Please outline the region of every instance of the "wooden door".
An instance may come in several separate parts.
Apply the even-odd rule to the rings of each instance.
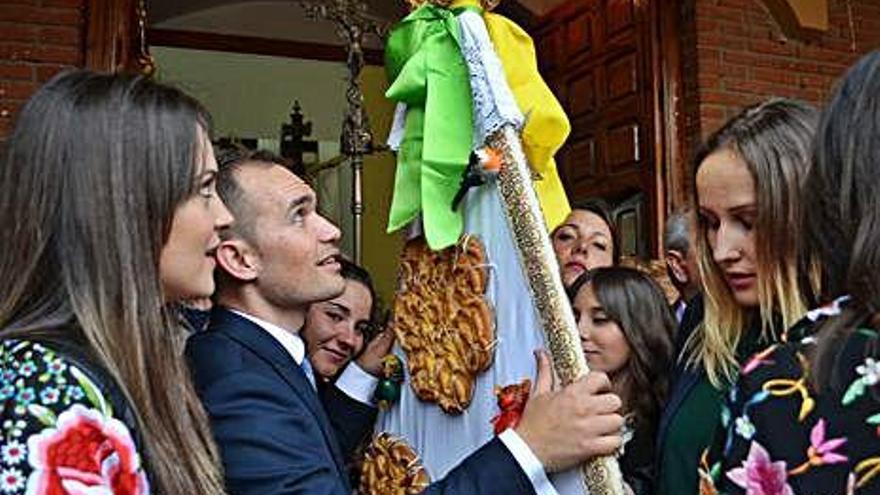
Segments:
[[[536,35],[541,69],[568,114],[572,124],[572,133],[558,156],[561,175],[571,202],[588,197],[603,197],[614,206],[622,205],[627,227],[636,229],[625,234],[631,236],[624,245],[632,246],[635,252],[626,254],[651,255],[657,253],[659,225],[664,213],[663,145],[665,132],[662,126],[662,99],[657,58],[658,15],[656,7],[650,0],[571,0],[542,19]]]

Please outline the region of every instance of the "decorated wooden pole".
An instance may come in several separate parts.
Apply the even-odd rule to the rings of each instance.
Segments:
[[[556,373],[563,385],[569,384],[586,374],[589,370],[581,348],[578,330],[563,284],[539,203],[532,184],[533,179],[521,145],[519,135],[513,126],[507,125],[489,137],[487,145],[497,150],[502,154],[504,165],[498,178],[498,185],[501,193],[507,220],[513,234],[522,268],[525,273],[545,335]],[[621,495],[625,493],[619,465],[614,457],[600,457],[588,461],[582,468],[584,482],[591,495]]]

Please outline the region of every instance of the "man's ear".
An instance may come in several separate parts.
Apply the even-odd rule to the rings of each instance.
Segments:
[[[690,278],[685,263],[684,256],[677,250],[670,249],[665,252],[665,259],[669,273],[676,283],[684,285],[688,283]]]
[[[219,267],[231,277],[241,281],[252,281],[257,278],[261,270],[261,261],[259,256],[255,249],[246,241],[239,238],[227,240],[221,242],[216,251],[216,259]]]

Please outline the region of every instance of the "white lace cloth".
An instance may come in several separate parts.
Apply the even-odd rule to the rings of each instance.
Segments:
[[[465,11],[458,16],[462,53],[469,70],[471,90],[473,101],[474,149],[481,148],[486,138],[506,124],[512,124],[519,130],[522,126],[524,118],[507,83],[503,67],[494,49],[482,16],[472,11]]]

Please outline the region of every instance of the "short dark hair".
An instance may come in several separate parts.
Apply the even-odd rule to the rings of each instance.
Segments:
[[[216,180],[218,195],[235,218],[233,225],[224,231],[220,234],[228,236],[232,232],[247,240],[254,239],[254,216],[240,184],[237,175],[244,167],[249,166],[268,168],[276,165],[288,168],[289,163],[286,159],[268,150],[229,149],[217,153],[218,172]]]

